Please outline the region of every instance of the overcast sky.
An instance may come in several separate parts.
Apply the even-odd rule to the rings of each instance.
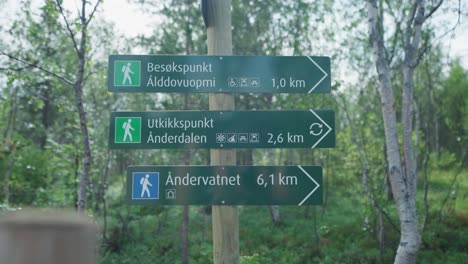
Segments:
[[[99,16],[115,24],[115,28],[118,32],[123,34],[128,37],[135,36],[139,34],[149,34],[158,23],[157,17],[150,15],[149,12],[144,12],[142,5],[129,4],[129,0],[105,0],[99,11]],[[449,51],[449,57],[457,56],[461,58],[465,68],[468,68],[468,22],[462,18],[461,23],[456,29],[453,35],[450,34],[442,39],[442,43],[445,47],[445,51]],[[19,0],[6,0],[6,8],[0,9],[0,26],[4,26],[13,20],[10,16],[18,11],[18,4]],[[81,0],[64,0],[65,9],[66,8],[75,14],[80,4]],[[468,5],[466,1],[461,1],[462,10],[467,13]],[[36,5],[42,2],[39,0],[30,0]],[[447,21],[456,21],[453,17]],[[168,0],[161,0],[160,3],[162,4]],[[312,54],[315,55],[325,55],[323,54]],[[96,2],[94,0],[90,2]]]

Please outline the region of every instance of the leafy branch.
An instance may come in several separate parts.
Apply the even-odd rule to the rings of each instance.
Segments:
[[[31,67],[35,68],[44,72],[64,82],[69,85],[73,85],[73,82],[62,76],[58,74],[48,70],[36,63],[30,62],[26,60],[7,53],[2,50],[0,50],[0,54],[5,56],[11,59],[27,65]]]

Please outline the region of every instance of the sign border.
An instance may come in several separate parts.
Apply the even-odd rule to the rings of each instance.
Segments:
[[[162,181],[161,172],[157,170],[163,168],[164,170],[173,169],[200,169],[205,168],[213,170],[238,169],[240,172],[245,169],[259,169],[264,168],[267,170],[277,170],[291,168],[296,168],[303,173],[304,179],[310,179],[316,186],[314,187],[301,198],[296,201],[292,202],[276,203],[279,201],[274,201],[270,203],[238,203],[231,200],[224,202],[224,198],[220,201],[219,195],[220,190],[216,191],[216,187],[212,187],[208,192],[212,195],[210,203],[190,202],[182,203],[174,201],[175,202],[167,202],[167,199],[161,199],[161,193],[159,193],[160,199],[132,199],[133,184],[127,184],[126,189],[125,200],[128,205],[149,206],[188,205],[233,205],[256,206],[261,206],[277,204],[282,205],[293,205],[297,206],[308,205],[323,205],[324,199],[324,194],[323,169],[321,166],[309,165],[296,165],[274,166],[252,165],[242,165],[238,166],[234,165],[211,165],[152,165],[132,165],[127,167],[126,174],[127,183],[131,180],[134,172],[138,172],[142,173],[149,172],[159,172],[159,183]],[[320,195],[313,200],[314,201],[307,202],[313,195]],[[159,185],[160,191],[167,187]],[[248,175],[244,175],[240,174],[241,178],[249,177]],[[236,188],[234,187],[219,187],[224,188]],[[241,197],[240,200],[245,199],[245,197]],[[281,191],[278,195],[282,196]],[[315,170],[312,172],[309,170]],[[214,200],[218,202],[213,202]]]

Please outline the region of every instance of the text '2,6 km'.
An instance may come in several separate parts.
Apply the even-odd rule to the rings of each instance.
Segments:
[[[108,84],[110,92],[145,92],[214,93],[218,92],[229,93],[331,93],[330,57],[306,56],[180,56],[158,55],[111,55],[109,59]]]
[[[111,149],[153,149],[176,148],[330,148],[335,146],[335,131],[334,112],[330,110],[311,110],[259,111],[169,111],[147,112],[111,112],[109,143]]]

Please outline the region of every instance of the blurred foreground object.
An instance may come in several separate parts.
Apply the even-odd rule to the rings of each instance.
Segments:
[[[15,211],[0,218],[0,263],[17,264],[95,264],[96,235],[97,229],[92,223],[76,213],[41,210],[28,210]]]

